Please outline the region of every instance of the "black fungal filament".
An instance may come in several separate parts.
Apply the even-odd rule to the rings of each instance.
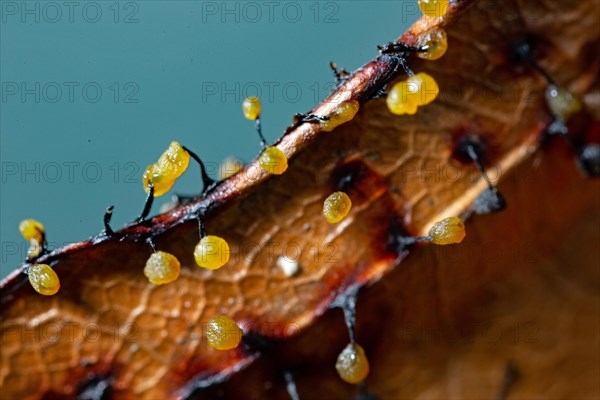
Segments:
[[[107,236],[111,237],[115,235],[115,233],[111,227],[110,224],[110,220],[111,222],[114,206],[112,205],[106,209],[103,219],[104,228],[104,232]]]
[[[199,229],[199,238],[201,239],[206,236],[206,231],[204,219],[204,212],[200,210],[196,214],[196,218],[198,223]]]
[[[146,242],[150,247],[151,248],[153,253],[155,253],[157,250],[157,248],[154,242],[152,237],[148,237],[147,239],[146,237]]]
[[[153,203],[154,197],[154,186],[151,182],[148,185],[148,192],[144,205],[143,209],[140,215],[137,220],[137,222],[141,223],[145,221],[149,214]]]
[[[286,389],[288,393],[291,400],[300,400],[300,399],[295,382],[293,375],[290,370],[285,370],[283,373],[284,378],[286,383]]]
[[[350,74],[346,69],[338,69],[337,65],[333,62],[330,62],[329,65],[333,73],[335,78],[338,85],[341,84],[346,81]]]
[[[503,210],[506,206],[506,202],[503,196],[492,183],[487,173],[482,161],[483,145],[477,136],[469,135],[464,138],[459,144],[457,150],[460,155],[469,159],[475,164],[487,184],[488,188],[485,190],[476,198],[471,211],[477,214],[487,214]]]
[[[184,146],[181,147],[198,163],[200,168],[202,183],[203,181],[203,189],[201,193],[203,194],[210,190],[216,185],[216,181],[209,177],[205,167],[205,165],[198,155],[193,152],[188,148]]]

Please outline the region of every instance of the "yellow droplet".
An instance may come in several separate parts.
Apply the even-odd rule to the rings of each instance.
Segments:
[[[398,115],[408,114],[412,115],[416,113],[418,107],[414,99],[419,88],[415,85],[409,85],[407,81],[403,81],[395,84],[389,92],[386,98],[386,103],[391,113]]]
[[[42,242],[45,230],[43,226],[39,221],[32,219],[27,219],[20,222],[19,227],[20,232],[25,239],[29,241],[34,240],[38,242]]]
[[[352,203],[348,195],[342,191],[338,191],[333,193],[325,199],[322,212],[324,216],[329,223],[336,223],[342,220],[349,212],[351,208]]]
[[[418,47],[426,51],[417,52],[417,56],[423,59],[432,60],[436,60],[442,57],[446,53],[448,46],[446,32],[440,28],[436,28],[421,37],[418,42]]]
[[[459,243],[463,240],[466,235],[465,226],[463,222],[457,217],[449,217],[435,223],[429,231],[429,235],[432,239],[432,243],[440,245]]]
[[[255,120],[259,118],[261,110],[261,105],[260,100],[256,97],[252,96],[245,99],[242,104],[242,109],[244,117],[250,120]]]
[[[394,114],[400,115],[405,114],[415,114],[419,106],[423,106],[428,104],[435,100],[439,93],[439,88],[433,77],[422,72],[409,77],[404,81],[396,83],[392,88],[387,96],[386,101],[389,110]]]
[[[418,0],[418,4],[423,14],[429,17],[440,17],[444,16],[447,12],[448,4],[448,0]]]
[[[144,172],[142,180],[143,182],[145,192],[148,193],[149,191],[149,185],[151,182],[154,186],[154,196],[156,197],[161,196],[168,192],[172,187],[176,181],[174,179],[170,179],[164,176],[160,171],[156,164],[150,164]]]
[[[244,163],[240,160],[234,157],[228,157],[220,164],[219,173],[219,179],[222,180],[226,179],[240,171],[244,167]]]
[[[242,329],[231,319],[225,316],[221,315],[213,318],[209,321],[206,327],[206,337],[209,345],[218,350],[229,350],[237,347],[241,341],[243,334]]]
[[[360,106],[359,102],[355,100],[346,100],[338,105],[330,114],[327,121],[322,121],[320,124],[322,130],[328,132],[333,130],[340,125],[349,121],[351,121],[359,110]]]
[[[159,285],[169,283],[174,281],[179,277],[180,271],[180,262],[175,256],[169,253],[161,251],[156,251],[150,256],[145,265],[144,274],[152,284]]]
[[[30,246],[28,250],[27,251],[27,255],[28,259],[34,258],[39,256],[41,254],[42,248],[42,242],[36,239],[31,239],[30,242]]]
[[[352,384],[356,384],[364,380],[367,376],[369,372],[369,363],[363,348],[359,345],[350,343],[342,350],[337,359],[335,367],[342,380]]]
[[[175,180],[181,176],[185,172],[188,167],[190,159],[190,155],[176,140],[170,143],[168,148],[161,156],[156,164],[157,167],[160,173],[168,179]]]
[[[34,264],[29,267],[28,274],[29,281],[35,291],[43,295],[53,295],[57,293],[60,287],[60,282],[58,277],[54,270],[48,264]]]
[[[271,173],[277,175],[283,174],[287,170],[288,164],[287,157],[281,150],[274,146],[269,146],[263,150],[258,159],[259,164],[266,172]]]
[[[223,238],[212,235],[207,235],[201,239],[194,249],[194,257],[198,266],[205,268],[214,270],[220,268],[227,263],[230,257],[230,251],[228,243]]]
[[[566,89],[551,84],[547,88],[545,95],[548,106],[553,114],[564,121],[568,121],[570,117],[581,109],[581,103],[578,98],[574,96],[571,92]]]

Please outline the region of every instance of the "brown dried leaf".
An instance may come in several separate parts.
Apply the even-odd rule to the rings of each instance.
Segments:
[[[443,96],[411,117],[390,115],[383,99],[366,101],[392,77],[395,59],[384,54],[356,72],[338,91],[313,111],[325,115],[340,99],[355,98],[361,100],[361,110],[354,120],[330,133],[320,132],[313,123],[289,129],[277,145],[290,156],[290,169],[281,177],[266,177],[253,164],[202,198],[152,220],[149,225],[131,226],[120,233],[127,241],[97,239],[58,250],[41,261],[53,262],[62,282],[61,292],[52,298],[40,297],[29,287],[23,274],[14,274],[2,284],[2,356],[1,391],[9,398],[74,396],[91,377],[111,385],[114,398],[166,398],[187,396],[194,388],[230,375],[257,357],[245,347],[224,353],[211,349],[202,338],[202,325],[218,312],[229,315],[249,329],[270,339],[285,338],[304,330],[274,359],[269,355],[233,379],[227,390],[245,389],[238,397],[265,396],[249,376],[269,377],[263,365],[278,373],[281,368],[318,362],[317,367],[300,371],[298,385],[307,395],[337,397],[350,388],[334,377],[332,358],[346,339],[340,319],[330,315],[313,325],[335,297],[355,283],[373,282],[399,263],[398,249],[390,245],[389,237],[399,233],[424,234],[435,220],[464,212],[485,187],[474,166],[460,163],[452,157],[457,140],[466,133],[478,134],[487,145],[486,165],[495,166],[512,208],[498,215],[474,219],[468,238],[472,246],[456,247],[457,263],[421,246],[387,278],[362,294],[359,304],[359,337],[375,364],[368,384],[382,396],[462,397],[488,397],[509,358],[533,378],[520,385],[523,395],[598,395],[598,388],[589,377],[597,370],[598,356],[572,344],[581,339],[597,341],[599,331],[588,322],[599,313],[591,304],[598,294],[585,285],[597,276],[597,261],[587,246],[572,254],[576,241],[567,234],[564,247],[527,265],[501,257],[496,265],[468,255],[475,244],[504,242],[519,247],[522,237],[540,239],[540,250],[549,249],[586,215],[598,216],[598,182],[583,181],[573,170],[571,156],[564,154],[545,156],[532,176],[540,181],[526,182],[513,169],[531,156],[550,117],[542,100],[546,83],[532,68],[513,66],[507,56],[512,41],[525,35],[535,37],[540,49],[540,62],[555,79],[587,99],[597,97],[598,48],[600,3],[591,1],[503,1],[455,1],[444,21],[421,20],[401,39],[410,44],[433,24],[445,25],[449,36],[449,52],[437,62],[408,61],[412,68],[436,76]],[[446,327],[475,321],[509,327],[512,313],[518,323],[532,319],[546,334],[556,335],[556,341],[542,339],[543,348],[502,343],[494,348],[475,334],[472,344],[433,343],[417,334],[400,343],[398,324],[414,321],[424,327]],[[198,238],[193,211],[209,206],[207,231],[225,237],[236,254],[224,269],[210,272],[196,268],[191,255]],[[174,254],[182,261],[182,275],[176,283],[159,287],[150,286],[141,272],[149,251],[142,238],[153,233],[159,248]],[[347,190],[355,203],[349,218],[332,227],[320,215],[322,201],[346,175],[352,178]],[[286,252],[298,259],[302,272],[288,279],[275,263]],[[573,196],[552,182],[587,188],[582,196]],[[563,387],[545,386],[564,371],[570,378]],[[561,364],[571,350],[579,357],[571,366]],[[328,328],[317,340],[309,335],[321,326]],[[569,258],[592,265],[578,270]],[[276,385],[270,396],[282,395],[282,385]],[[553,261],[566,256],[568,269]],[[575,376],[576,367],[586,368],[586,373]],[[542,192],[547,200],[539,205]]]

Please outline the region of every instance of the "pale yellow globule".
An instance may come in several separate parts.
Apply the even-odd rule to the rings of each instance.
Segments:
[[[465,226],[462,220],[457,217],[449,217],[435,223],[430,230],[429,235],[433,244],[443,245],[459,243],[465,238],[466,234]]]
[[[255,120],[260,117],[261,109],[261,105],[260,100],[256,97],[252,96],[245,99],[242,104],[242,109],[244,117],[250,120]]]
[[[369,370],[369,363],[363,348],[359,345],[350,343],[342,350],[337,359],[335,367],[342,380],[352,384],[356,384],[364,380],[368,376]]]
[[[423,14],[429,17],[443,17],[447,12],[449,1],[447,0],[418,0],[418,4],[420,9]]]
[[[47,296],[56,294],[60,288],[60,281],[54,270],[48,264],[32,264],[27,271],[29,281],[34,290],[39,293]]]
[[[258,163],[262,169],[269,173],[277,175],[283,174],[287,170],[288,166],[288,161],[286,155],[281,150],[274,146],[269,146],[263,150],[258,159]]]
[[[333,130],[340,125],[349,121],[351,121],[359,110],[360,106],[359,102],[355,100],[347,100],[339,104],[329,115],[327,121],[321,121],[320,125],[322,130],[328,132]]]
[[[442,57],[446,53],[448,46],[446,33],[442,28],[437,28],[428,32],[419,38],[418,43],[418,47],[424,50],[416,53],[419,58],[430,60],[436,60]]]
[[[20,222],[19,227],[20,232],[25,239],[29,241],[34,240],[37,242],[42,242],[45,230],[43,225],[39,221],[32,219],[27,219]]]
[[[348,195],[342,191],[338,191],[333,193],[326,198],[323,205],[323,209],[322,213],[326,220],[330,223],[337,223],[347,216],[351,208],[352,203]]]
[[[243,331],[233,320],[226,316],[220,315],[211,319],[206,326],[206,336],[208,344],[212,347],[218,350],[229,350],[237,347],[241,341],[243,335]]]
[[[173,141],[165,152],[161,156],[157,162],[148,166],[144,172],[143,179],[144,190],[149,193],[149,184],[152,183],[154,187],[154,196],[159,196],[163,195],[169,191],[175,182],[185,171],[189,165],[190,155],[178,142]]]
[[[175,256],[169,253],[161,251],[155,251],[150,257],[145,264],[144,273],[150,282],[155,285],[159,285],[169,283],[174,281],[179,277],[180,271],[180,262]]]
[[[421,72],[409,77],[404,81],[399,82],[394,85],[388,94],[386,101],[388,108],[393,114],[400,115],[407,114],[412,115],[416,113],[418,107],[426,105],[430,103],[436,99],[439,93],[439,88],[434,78],[425,73]]]
[[[208,235],[203,237],[194,249],[194,257],[198,266],[205,268],[214,270],[220,268],[228,262],[230,257],[230,251],[228,243],[223,238],[213,235]]]
[[[545,95],[547,104],[553,114],[564,121],[568,121],[570,117],[581,109],[581,101],[566,89],[552,84],[548,86]]]

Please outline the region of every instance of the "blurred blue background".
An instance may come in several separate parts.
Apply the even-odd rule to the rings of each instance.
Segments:
[[[252,123],[242,117],[240,106],[245,96],[258,95],[263,103],[263,131],[270,142],[279,137],[295,113],[308,111],[329,93],[333,82],[329,61],[352,71],[376,56],[376,46],[395,39],[420,15],[415,0],[377,1],[226,1],[99,1],[93,2],[1,1],[0,52],[0,119],[2,176],[0,202],[2,258],[0,271],[2,278],[23,261],[28,245],[18,233],[18,223],[25,218],[36,218],[45,225],[51,249],[84,239],[100,231],[105,207],[115,204],[113,226],[117,228],[138,215],[145,199],[140,179],[145,167],[156,160],[172,140],[179,140],[206,160],[214,177],[219,162],[233,154],[248,162],[261,150]],[[194,193],[200,190],[197,168],[193,165],[172,190],[179,193]],[[154,214],[170,196],[163,196],[154,204]]]

